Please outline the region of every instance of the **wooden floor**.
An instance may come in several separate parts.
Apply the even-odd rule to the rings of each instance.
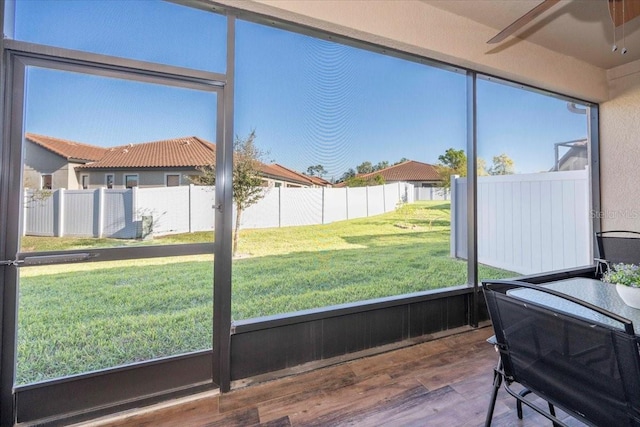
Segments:
[[[484,341],[493,333],[490,327],[467,332],[361,359],[240,389],[221,395],[216,392],[210,392],[136,411],[131,411],[111,417],[95,420],[81,426],[332,426],[481,426],[484,422],[492,381],[492,370],[498,358],[493,348]],[[514,400],[501,389],[496,406],[493,425],[497,427],[552,425],[548,421],[526,407],[524,422],[517,419]],[[581,425],[573,420],[569,420],[570,425]]]

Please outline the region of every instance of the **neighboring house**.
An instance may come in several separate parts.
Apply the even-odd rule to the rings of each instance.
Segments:
[[[194,136],[157,141],[120,146],[107,149],[103,157],[95,162],[88,163],[76,169],[79,174],[87,176],[88,185],[83,188],[97,188],[101,187],[112,188],[149,187],[157,187],[190,185],[189,177],[198,174],[198,168],[212,163],[215,159],[215,144]]]
[[[328,181],[320,177],[306,175],[287,168],[276,163],[268,165],[263,165],[261,168],[264,186],[271,187],[331,187],[332,184]]]
[[[37,189],[83,189],[100,188],[159,187],[189,185],[191,176],[200,174],[199,168],[211,164],[215,161],[215,144],[195,136],[179,138],[107,148],[28,133],[25,136],[26,144],[25,167],[25,187]],[[261,165],[264,186],[306,187],[332,186],[329,182],[319,177],[307,176],[275,163],[270,165]]]
[[[555,164],[551,171],[583,170],[588,164],[588,160],[587,139],[582,139],[580,140],[572,141],[555,144]],[[560,147],[564,147],[569,149],[561,156],[560,155]]]
[[[357,178],[361,178],[365,180],[372,180],[379,175],[384,178],[385,183],[403,182],[412,184],[416,187],[437,187],[441,185],[441,180],[436,168],[433,165],[411,160],[409,160],[371,173],[355,175]],[[343,182],[341,186],[345,186]]]
[[[81,176],[77,173],[76,169],[84,164],[98,160],[103,157],[107,149],[86,144],[30,133],[26,133],[25,138],[25,151],[23,176],[25,188],[38,189],[81,188]]]

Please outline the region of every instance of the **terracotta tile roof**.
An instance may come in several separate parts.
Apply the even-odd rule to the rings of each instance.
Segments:
[[[365,179],[380,175],[384,178],[386,182],[397,181],[403,181],[407,182],[412,181],[440,181],[440,177],[436,169],[433,165],[411,160],[409,160],[402,163],[371,173],[358,175],[356,176]]]
[[[125,168],[155,168],[178,167],[197,167],[211,164],[215,159],[215,144],[194,136],[136,144],[131,144],[107,149],[103,157],[99,160],[80,167],[84,169]]]
[[[321,177],[315,176],[311,176],[304,174],[307,178],[311,180],[315,185],[322,186],[331,186],[332,184],[331,182]]]
[[[297,183],[304,185],[319,185],[324,186],[329,184],[328,181],[318,177],[313,177],[300,173],[276,163],[268,165],[264,164],[261,167],[261,172],[265,175],[277,179],[279,178],[285,181]]]
[[[215,144],[195,136],[135,144],[131,144],[110,148],[105,148],[28,133],[25,138],[55,153],[68,159],[80,159],[90,162],[76,168],[88,170],[97,169],[135,168],[199,167],[210,164],[215,161]],[[327,186],[329,182],[319,177],[313,177],[302,174],[278,164],[274,163],[269,165],[261,164],[261,171],[264,175],[285,181],[305,185],[314,185]]]
[[[107,149],[103,147],[94,146],[82,143],[30,133],[26,133],[24,138],[68,160],[85,161],[96,161],[103,157]]]

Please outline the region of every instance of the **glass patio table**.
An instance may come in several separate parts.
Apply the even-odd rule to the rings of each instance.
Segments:
[[[591,278],[572,278],[544,283],[540,285],[584,301],[599,307],[632,321],[636,335],[640,336],[640,309],[636,309],[626,305],[618,295],[615,285]],[[531,289],[522,288],[509,291],[507,293],[515,297],[548,306],[566,313],[575,315],[623,329],[622,324],[614,320],[600,315],[590,310],[554,296]]]

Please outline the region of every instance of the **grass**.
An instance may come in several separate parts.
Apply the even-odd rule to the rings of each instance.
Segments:
[[[21,384],[212,347],[212,269],[211,255],[172,258],[21,268],[17,382]],[[237,320],[457,285],[466,282],[466,262],[449,258],[449,202],[421,202],[404,206],[397,211],[378,216],[323,225],[290,228],[242,230],[239,250],[244,256],[233,261],[233,318]],[[27,238],[22,243],[43,250],[78,248],[91,243],[114,245],[106,239],[68,239],[64,243],[55,238]],[[194,233],[155,239],[152,243],[182,243],[213,240],[212,233]],[[479,265],[480,277],[509,277],[512,273]]]
[[[18,341],[18,384],[72,374],[211,347],[212,337],[212,269],[209,262],[200,261],[141,267],[136,265],[116,268],[101,268],[83,273],[71,272],[50,274],[21,278]]]

